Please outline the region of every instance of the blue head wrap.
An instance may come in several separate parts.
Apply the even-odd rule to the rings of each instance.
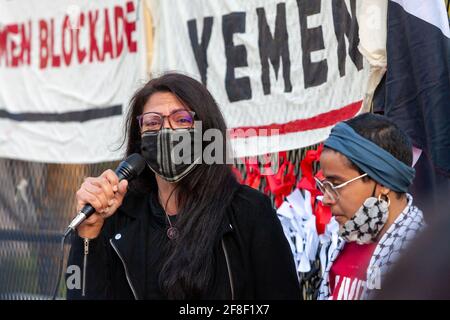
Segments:
[[[409,186],[410,186],[415,175],[415,170],[393,156],[388,152],[369,140],[356,133],[347,123],[340,122],[332,129],[329,138],[325,141],[324,146],[335,150],[344,155],[371,178],[377,182],[397,192],[407,192]]]

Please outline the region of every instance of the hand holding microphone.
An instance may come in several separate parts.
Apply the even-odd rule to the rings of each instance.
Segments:
[[[77,228],[79,236],[85,238],[93,238],[97,237],[103,225],[104,220],[112,215],[122,203],[124,197],[127,191],[128,181],[126,180],[119,181],[117,176],[110,168],[97,177],[90,177],[85,179],[85,180],[76,194],[77,204],[77,212],[80,212],[83,207],[87,204],[91,204],[95,211],[96,212],[84,220]]]
[[[93,239],[97,237],[101,230],[105,219],[113,215],[120,206],[127,191],[128,181],[138,176],[143,170],[145,166],[145,160],[138,154],[132,154],[127,159],[120,163],[115,172],[109,169],[104,172],[98,177],[90,177],[85,180],[76,194],[78,214],[68,228],[72,230],[77,229],[80,237]]]

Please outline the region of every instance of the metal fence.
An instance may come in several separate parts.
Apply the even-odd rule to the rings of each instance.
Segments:
[[[57,264],[59,256],[59,245],[61,234],[75,213],[75,193],[85,176],[97,175],[107,168],[114,167],[115,162],[85,165],[48,164],[6,159],[0,159],[0,299],[47,299],[51,294],[57,279]]]

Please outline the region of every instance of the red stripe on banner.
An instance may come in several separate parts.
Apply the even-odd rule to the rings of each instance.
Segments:
[[[230,138],[242,138],[256,136],[267,136],[274,135],[277,133],[280,135],[317,129],[327,127],[333,125],[338,122],[352,118],[360,109],[363,101],[361,100],[348,105],[341,108],[324,113],[318,115],[307,119],[300,119],[281,124],[273,123],[273,124],[258,126],[251,126],[234,128],[230,129]]]

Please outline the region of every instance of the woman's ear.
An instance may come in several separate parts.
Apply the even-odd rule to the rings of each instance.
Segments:
[[[391,191],[391,189],[383,186],[381,192],[383,195],[388,195]]]
[[[378,189],[376,193],[377,196],[381,194],[383,196],[387,196],[391,191],[391,189],[382,185],[379,185],[378,183],[377,188]]]
[[[376,197],[381,196],[379,195],[384,196],[388,195],[391,191],[391,189],[382,185],[378,183],[376,183],[375,194]]]

